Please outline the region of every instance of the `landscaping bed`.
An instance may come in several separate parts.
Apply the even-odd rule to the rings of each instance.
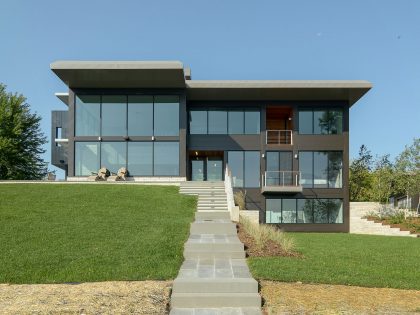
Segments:
[[[124,280],[159,280],[174,279],[183,260],[183,246],[189,235],[189,227],[196,209],[196,197],[178,194],[178,187],[170,186],[150,186],[131,184],[61,184],[0,184],[0,283],[55,283]]]
[[[117,282],[104,282],[73,284],[46,284],[14,285],[0,284],[0,314],[6,314],[94,314],[126,314],[159,315],[167,314],[170,294],[171,281],[119,281]]]

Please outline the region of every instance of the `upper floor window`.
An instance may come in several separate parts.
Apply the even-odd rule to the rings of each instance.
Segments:
[[[75,111],[75,136],[179,136],[179,96],[151,96],[129,95],[80,95],[76,96]]]
[[[189,111],[189,126],[190,134],[260,134],[260,110],[229,109],[193,109]]]
[[[319,110],[317,109],[303,109],[299,111],[299,134],[342,134],[343,130],[343,111],[339,109]]]

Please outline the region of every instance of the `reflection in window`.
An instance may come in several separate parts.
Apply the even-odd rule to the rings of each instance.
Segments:
[[[189,113],[189,126],[190,134],[207,134],[207,111],[203,110],[191,110]]]
[[[266,223],[315,223],[328,224],[343,223],[343,203],[341,199],[266,199]]]
[[[246,187],[244,188],[260,187],[260,151],[228,151],[228,164],[230,169],[232,173],[233,186],[236,187]]]
[[[76,121],[75,128],[75,136],[100,136],[100,95],[76,95],[75,110],[75,117]]]
[[[227,134],[227,112],[223,110],[212,110],[208,112],[208,133],[211,134]]]
[[[125,136],[127,131],[126,130],[126,111],[127,97],[124,95],[103,95],[102,98],[102,110],[101,117],[102,127],[101,132],[102,136]]]
[[[128,163],[127,168],[131,176],[149,176],[153,175],[153,142],[128,142]]]
[[[179,142],[154,142],[154,175],[156,176],[160,175],[161,176],[179,176]]]
[[[126,142],[101,142],[101,167],[105,167],[111,172],[116,174],[121,167],[126,167]]]
[[[179,136],[179,96],[154,96],[154,136]]]
[[[128,96],[128,136],[153,136],[153,96]]]
[[[280,223],[282,222],[281,215],[282,215],[281,208],[281,204],[282,200],[280,199],[266,199],[266,223]]]
[[[324,151],[307,152],[301,151],[299,154],[299,169],[301,173],[301,183],[303,187],[312,188],[342,188],[342,152],[338,151],[330,151],[322,152]]]
[[[329,110],[299,110],[299,134],[342,134],[343,130],[343,111],[339,109],[333,109]]]
[[[95,173],[99,170],[100,166],[100,155],[99,149],[100,145],[99,142],[75,142],[75,176],[90,176],[92,172]]]

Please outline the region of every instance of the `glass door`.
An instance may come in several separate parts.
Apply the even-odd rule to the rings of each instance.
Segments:
[[[204,174],[205,176],[205,169],[204,171],[205,164],[205,160],[202,158],[198,158],[195,160],[191,160],[191,177],[192,181],[204,181],[205,179]]]
[[[209,181],[222,181],[223,179],[223,161],[221,158],[217,157],[208,157],[207,160],[206,180]]]

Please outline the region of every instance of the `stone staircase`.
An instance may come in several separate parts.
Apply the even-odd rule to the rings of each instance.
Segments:
[[[198,195],[198,203],[195,221],[191,225],[190,236],[184,247],[184,262],[177,277],[174,281],[171,298],[171,315],[196,315],[201,314],[216,315],[229,314],[246,315],[261,315],[261,298],[258,292],[258,283],[251,277],[245,258],[244,246],[237,237],[236,225],[230,219],[227,203],[224,182],[182,182],[180,188],[180,193]]]
[[[376,203],[366,202],[360,202],[356,203],[352,202],[350,206],[350,233],[357,234],[383,235],[390,236],[397,236],[418,237],[412,233],[411,235],[409,231],[402,231],[398,228],[393,228],[389,226],[378,223],[373,222],[363,218],[369,211],[375,211],[377,206]]]

